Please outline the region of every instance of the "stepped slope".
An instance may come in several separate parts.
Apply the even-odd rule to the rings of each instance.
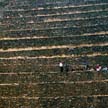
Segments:
[[[108,66],[108,7],[108,0],[22,0],[1,0],[0,3],[0,53],[0,108],[108,108],[108,73],[85,70],[83,67],[83,62],[89,62],[90,66],[94,67],[98,63],[104,66]],[[68,75],[61,73],[57,64],[61,61],[69,63],[69,71]]]

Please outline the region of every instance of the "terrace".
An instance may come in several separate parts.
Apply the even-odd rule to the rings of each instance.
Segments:
[[[87,0],[41,0],[43,1],[26,0],[22,1],[16,0],[14,2],[10,1],[11,2],[5,4],[7,9],[3,11],[3,19],[0,19],[0,70],[0,108],[64,108],[108,108],[107,100],[108,102],[108,77],[107,73],[100,71],[100,73],[95,71],[85,70],[83,62],[87,60],[92,68],[99,63],[103,67],[108,65],[108,53],[107,55],[108,47],[108,8],[108,0],[93,0],[95,1]],[[68,76],[65,72],[61,74],[58,65],[60,61],[68,62],[69,66]]]

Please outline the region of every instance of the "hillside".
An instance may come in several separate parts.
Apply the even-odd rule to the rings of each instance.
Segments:
[[[0,61],[0,108],[107,108],[108,106],[107,99],[108,101],[108,86],[107,88],[108,80],[108,73],[99,72],[93,71],[89,71],[82,68],[84,62],[88,62],[91,67],[93,67],[97,64],[104,66],[108,66],[108,4],[108,0],[22,0],[4,0],[0,2]],[[68,76],[63,73],[61,75],[58,65],[61,61],[69,64],[69,72]]]

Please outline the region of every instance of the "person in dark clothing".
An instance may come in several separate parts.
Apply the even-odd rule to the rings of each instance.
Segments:
[[[66,75],[68,75],[69,70],[69,66],[66,62],[64,66]]]
[[[85,69],[87,70],[91,69],[90,68],[89,64],[86,64]]]

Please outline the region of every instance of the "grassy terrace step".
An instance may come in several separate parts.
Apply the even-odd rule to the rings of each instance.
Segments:
[[[90,82],[86,82],[88,81],[82,82],[75,82],[59,83],[49,83],[43,84],[45,83],[41,84],[35,83],[26,84],[14,85],[15,84],[11,85],[2,85],[0,88],[0,96],[7,96],[5,97],[14,96],[26,96],[31,97],[29,96],[33,97],[31,96],[45,97],[47,96],[48,97],[65,96],[76,96],[83,95],[87,96],[94,95],[106,95],[108,94],[107,90],[108,92],[108,82],[105,81],[101,82],[101,80],[98,82],[94,82],[96,81]]]
[[[102,16],[104,17],[96,17],[88,18],[80,19],[80,18],[75,20],[74,18],[74,20],[70,19],[64,20],[61,19],[61,21],[59,20],[57,20],[49,22],[42,22],[38,23],[40,22],[35,22],[29,26],[26,21],[22,23],[20,19],[19,21],[17,18],[17,22],[16,24],[16,21],[13,20],[13,21],[6,19],[8,20],[4,20],[8,22],[2,22],[5,23],[10,23],[7,27],[7,24],[3,24],[5,25],[1,26],[1,29],[5,30],[8,29],[8,30],[13,29],[13,30],[16,29],[15,25],[18,23],[17,29],[18,28],[21,26],[23,26],[20,28],[24,29],[25,28],[29,28],[30,26],[34,26],[32,28],[37,26],[39,30],[40,27],[42,29],[43,26],[46,28],[47,27],[48,28],[49,27],[53,28],[59,26],[57,27],[61,27],[61,25],[64,25],[68,27],[71,26],[71,25],[80,27],[81,26],[82,27],[87,26],[88,23],[88,26],[102,25],[107,24],[107,20],[106,22],[107,16]],[[28,20],[30,20],[29,17]],[[41,27],[42,24],[44,25],[42,26]],[[12,23],[14,24],[11,24]]]
[[[28,14],[26,15],[30,14],[28,15],[41,14],[47,14],[45,13],[49,14],[53,14],[57,13],[56,10],[61,13],[62,11],[66,12],[70,10],[71,11],[85,11],[95,9],[103,9],[103,10],[107,7],[108,3],[99,3],[101,4],[96,3],[98,4],[93,4],[79,5],[76,6],[71,4],[67,5],[65,4],[64,6],[60,6],[60,4],[58,7],[56,3],[54,7],[48,7],[50,8],[46,7],[41,7],[43,8],[37,7],[32,7],[32,6],[28,8],[22,9],[20,9],[24,7],[22,7],[18,9],[11,9],[4,11],[5,13],[5,15],[13,16],[16,15],[20,16],[16,13],[18,12],[22,14]]]
[[[58,35],[42,35],[44,36],[40,35],[35,35],[34,33],[34,36],[32,32],[32,35],[28,35],[27,33],[23,33],[23,36],[22,33],[17,32],[19,33],[17,34],[18,33],[14,34],[16,33],[11,33],[11,35],[9,35],[5,32],[4,34],[2,31],[1,35],[1,39],[0,40],[12,40],[25,39],[30,38],[28,39],[42,38],[51,38],[62,37],[60,38],[65,37],[78,37],[83,36],[81,37],[85,36],[89,36],[87,37],[91,36],[92,38],[92,36],[96,37],[100,36],[98,37],[107,37],[108,33],[108,31],[99,31],[101,32],[91,33],[86,33],[78,35],[71,35],[73,34],[69,35],[68,34],[66,35],[63,34],[63,35],[56,36]]]
[[[59,71],[59,67],[55,66],[48,66],[50,65],[44,66],[44,65],[42,66],[38,66],[37,63],[35,65],[31,63],[27,64],[29,63],[21,64],[23,63],[12,64],[14,65],[10,64],[5,63],[1,64],[0,65],[0,72],[20,72],[21,71],[26,72],[30,71],[31,73],[32,71],[39,72],[37,71],[44,72],[57,71]]]
[[[72,26],[64,26],[64,27],[51,27],[51,28],[31,28],[31,29],[23,29],[24,28],[16,29],[14,30],[14,29],[11,29],[11,30],[5,30],[3,32],[23,32],[23,31],[31,31],[32,32],[34,30],[35,31],[55,30],[56,31],[56,30],[61,30],[61,29],[65,30],[65,29],[71,29],[77,31],[77,30],[81,29],[81,32],[83,32],[85,30],[86,27],[87,31],[85,31],[85,34],[86,32],[88,33],[87,31],[90,31],[89,29],[92,29],[93,28],[93,30],[92,31],[95,32],[93,31],[95,27],[97,30],[96,32],[100,32],[98,31],[99,28],[102,31],[102,30],[105,30],[106,31],[107,29],[105,29],[108,26],[107,24],[100,24],[100,25],[89,25],[89,26],[74,26],[72,27]],[[105,27],[105,28],[104,27]],[[81,28],[82,28],[82,29]],[[103,29],[102,29],[103,28]]]
[[[43,30],[39,29],[41,30],[35,29],[23,29],[25,30],[20,29],[11,31],[5,31],[5,35],[11,36],[9,35],[14,36],[12,35],[16,36],[14,35],[20,36],[25,35],[30,36],[30,35],[45,36],[53,36],[57,35],[55,36],[68,35],[80,35],[84,33],[93,33],[103,31],[107,31],[108,29],[108,25],[104,26],[100,26],[94,27],[83,27],[79,28],[75,27],[69,27],[55,28],[41,29]]]
[[[25,32],[29,34],[27,35],[36,35],[37,33],[38,37],[40,34],[41,36],[44,35],[48,35],[46,36],[52,35],[52,36],[56,35],[59,36],[63,34],[68,35],[80,35],[84,33],[93,33],[103,31],[107,31],[108,29],[108,25],[97,25],[99,26],[95,25],[93,26],[83,26],[85,27],[81,26],[80,27],[74,26],[76,27],[72,26],[74,27],[71,26],[67,27],[69,26],[59,27],[54,27],[48,28],[34,29],[36,28],[28,29],[20,29],[22,28],[18,29],[14,30],[15,29],[11,30],[5,30],[2,32],[7,33],[9,34],[7,35],[14,35],[12,34],[17,35],[15,34],[20,35],[25,35]]]
[[[21,108],[19,107],[25,108],[23,107],[30,108],[40,108],[39,105],[40,107],[38,100],[30,99],[26,99],[21,98],[17,99],[6,99],[6,100],[4,99],[0,99],[1,104],[2,103],[0,107],[3,108],[3,107],[10,108],[10,107],[13,108]]]
[[[67,60],[69,64],[79,63],[77,61],[77,59],[73,58],[69,59],[71,58],[54,58],[50,59],[46,58],[41,59],[43,58],[38,59],[40,58],[29,60],[28,58],[27,60],[25,56],[25,59],[17,59],[13,60],[9,59],[11,60],[6,59],[8,60],[4,59],[5,60],[0,59],[0,65],[1,67],[7,65],[9,66],[13,64],[13,65],[17,65],[21,66],[22,64],[25,65],[23,64],[28,65],[26,64],[31,65],[29,64],[33,65],[31,64],[35,65],[34,64],[37,66],[48,66],[46,65],[50,66],[48,67],[56,65],[61,61],[66,61]],[[84,57],[81,58],[83,59],[86,57],[82,58]],[[107,55],[106,58],[107,60]]]
[[[98,52],[97,53],[101,52],[102,53],[106,53],[108,51],[107,47],[108,49],[108,46],[93,46],[91,47],[85,47],[79,48],[75,48],[72,50],[71,50],[69,54],[83,54],[81,55],[86,54],[92,53],[91,54],[94,52]]]
[[[50,50],[36,50],[28,51],[24,51],[16,52],[18,51],[10,52],[6,52],[0,53],[0,57],[9,57],[22,56],[27,56],[31,57],[40,56],[51,56],[55,55],[68,54],[69,50],[68,52],[68,49],[50,49],[52,50],[48,49]]]
[[[19,22],[17,26],[16,27],[16,22],[14,22],[7,26],[7,24],[1,27],[2,30],[13,30],[21,28],[24,29],[36,28],[40,29],[44,28],[48,29],[46,28],[62,27],[66,26],[67,27],[73,27],[71,26],[76,27],[83,27],[87,26],[85,27],[96,26],[107,25],[108,23],[107,21],[108,17],[103,18],[105,17],[100,18],[102,17],[99,18],[97,19],[98,18],[94,19],[96,18],[92,19],[78,20],[79,21],[71,20],[72,19],[65,21],[67,20],[61,21],[63,20],[59,21],[56,21],[56,20],[53,22],[46,22],[48,21],[44,22],[40,22],[42,23],[36,22],[35,22],[31,24],[25,22],[25,24],[21,24],[23,23],[18,21]]]
[[[1,93],[0,91],[0,96],[5,96],[3,97],[7,96],[9,97],[12,96],[16,96],[14,97],[19,96],[32,96],[36,95],[34,96],[39,96],[39,92],[38,85],[33,86],[29,86],[31,85],[29,84],[24,85],[26,84],[22,84],[18,85],[14,85],[10,86],[6,85],[7,86],[1,86],[0,89]]]
[[[12,59],[0,59],[0,64],[1,68],[3,66],[11,66],[12,64],[18,66],[16,65],[21,66],[22,64],[25,65],[23,64],[28,65],[44,66],[47,67],[48,65],[48,67],[52,66],[50,67],[57,65],[59,65],[57,64],[61,61],[65,62],[66,61],[67,63],[72,65],[75,64],[77,65],[86,60],[90,62],[90,64],[94,63],[93,64],[97,63],[104,64],[106,61],[107,63],[108,57],[108,56],[103,56],[105,55],[101,56],[103,55],[99,56],[93,56],[89,57],[85,55],[86,56],[76,57],[78,58],[61,57],[63,56],[56,58],[34,58],[36,59],[32,58],[34,59],[26,58],[25,56],[25,59],[18,58],[14,59],[16,58]]]
[[[47,56],[51,56],[62,55],[64,54],[68,56],[71,55],[78,56],[86,54],[87,56],[87,54],[100,53],[104,54],[107,53],[108,49],[108,46],[98,46],[86,47],[88,46],[78,48],[76,45],[76,48],[64,48],[56,49],[58,48],[53,49],[37,50],[23,51],[17,51],[7,52],[9,51],[5,52],[0,52],[0,57],[4,57],[2,58],[9,57],[16,57],[21,56],[25,57],[23,56],[27,57],[25,56],[30,57],[34,57]],[[6,47],[5,48],[6,50]]]
[[[50,99],[44,98],[35,99],[23,98],[19,97],[21,98],[15,98],[9,99],[11,98],[3,99],[1,97],[0,102],[1,103],[0,106],[1,108],[5,106],[7,108],[11,107],[12,108],[16,108],[23,107],[30,108],[28,107],[33,108],[53,108],[57,107],[62,108],[73,108],[73,107],[77,108],[81,107],[79,108],[87,108],[92,107],[99,108],[103,108],[107,106],[108,106],[107,104],[108,98],[107,96],[99,96],[95,97],[89,96],[91,97],[67,97],[61,98],[59,97]]]
[[[62,61],[67,61],[67,63],[69,63],[71,65],[76,65],[77,67],[78,63],[81,64],[83,63],[80,63],[86,60],[90,62],[90,64],[93,64],[91,65],[99,63],[99,64],[106,65],[107,67],[108,56],[98,56],[96,57],[88,57],[72,58],[65,57],[63,58],[51,58],[47,59],[49,58],[44,59],[46,58],[34,59],[22,59],[18,58],[20,59],[16,59],[10,60],[12,59],[6,59],[8,60],[4,59],[0,60],[0,72],[19,72],[23,71],[24,72],[29,72],[27,71],[31,72],[33,71],[40,72],[38,71],[43,72],[57,71],[59,70],[58,65],[59,62]]]
[[[61,81],[86,81],[99,80],[103,80],[108,79],[108,73],[100,72],[100,75],[98,72],[94,72],[93,70],[93,72],[84,70],[84,72],[82,71],[70,71],[68,74],[68,76],[66,76],[66,72],[60,73],[59,71],[54,73],[40,72],[41,73],[35,72],[25,72],[25,74],[22,73],[24,72],[18,73],[20,72],[15,73],[14,71],[14,74],[9,73],[7,74],[1,74],[0,72],[0,83],[38,83],[47,82],[54,83],[52,82],[59,83]]]
[[[75,1],[71,0],[70,1],[66,0],[68,1],[62,0],[47,0],[43,1],[44,3],[45,5],[45,3],[50,4],[54,3],[52,4],[56,3],[54,4],[61,3],[70,3],[78,5],[76,4],[82,4],[95,3],[108,2],[107,0],[103,0],[102,2],[101,0],[95,1],[97,0],[92,1],[78,0],[73,0]],[[41,2],[40,4],[42,4]],[[32,1],[31,2],[32,4]],[[37,3],[38,3],[38,2],[37,1]]]
[[[15,99],[17,98],[9,99],[11,98],[5,99],[0,98],[0,108],[26,108],[24,107],[29,108],[40,108],[40,105],[38,104],[40,104],[38,99],[27,99],[21,98]]]
[[[65,108],[90,108],[91,107],[100,108],[104,107],[103,108],[107,106],[108,106],[107,104],[108,98],[103,96],[101,97],[96,97],[98,98],[90,97],[85,97],[87,98],[83,97],[70,97],[62,98],[62,99],[58,97],[59,98],[47,99],[40,99],[41,106],[44,108],[50,108],[54,107]]]
[[[84,11],[83,13],[83,11],[79,13],[69,13],[69,12],[61,14],[56,14],[48,15],[44,16],[46,15],[42,15],[38,16],[40,15],[36,16],[38,15],[30,16],[32,15],[20,17],[15,16],[17,17],[13,17],[5,18],[5,16],[3,22],[7,22],[11,23],[16,21],[17,20],[16,24],[17,23],[21,23],[22,20],[22,23],[28,22],[32,20],[35,22],[37,21],[38,22],[43,22],[44,21],[45,22],[50,21],[51,22],[52,20],[52,23],[54,19],[62,19],[60,20],[66,19],[70,19],[68,18],[76,20],[74,19],[76,18],[90,18],[88,19],[95,17],[102,16],[100,17],[107,16],[108,14],[108,9],[104,9],[106,10],[101,10],[95,11],[97,10],[89,11]]]
[[[9,7],[9,9],[23,9],[34,8],[38,8],[36,7],[41,8],[41,7],[44,8],[42,7],[47,8],[52,8],[56,6],[59,6],[57,7],[62,6],[68,5],[66,6],[73,5],[75,6],[79,5],[77,6],[82,5],[87,5],[91,4],[89,5],[93,4],[97,4],[98,2],[98,4],[103,3],[107,3],[107,0],[100,1],[102,0],[98,1],[84,1],[78,0],[80,1],[75,2],[77,1],[47,1],[49,2],[45,1],[42,1],[41,3],[34,1],[28,1],[24,4],[23,4],[20,2],[19,1],[20,5],[17,4],[13,6]],[[28,4],[29,2],[29,6]]]
[[[55,46],[62,45],[70,45],[78,47],[78,45],[85,44],[95,44],[95,43],[99,44],[108,42],[107,39],[108,41],[108,35],[102,35],[104,36],[100,35],[102,36],[85,36],[87,37],[83,36],[67,36],[63,37],[59,36],[60,37],[45,38],[29,39],[18,39],[18,41],[16,37],[16,40],[0,40],[0,47],[1,49],[5,49],[5,50],[9,48],[23,48],[32,47],[36,47],[47,46],[45,47],[50,46],[52,46],[57,45]],[[57,50],[56,48],[55,51]]]
[[[6,16],[13,17],[19,17],[19,14],[26,15],[24,16],[32,15],[30,16],[45,14],[55,14],[59,13],[60,14],[64,12],[65,13],[71,11],[71,12],[82,11],[98,10],[103,9],[103,10],[108,7],[108,6],[107,2],[106,4],[94,5],[89,6],[87,5],[88,6],[84,5],[83,7],[83,5],[79,7],[66,6],[65,4],[66,8],[64,7],[59,8],[61,7],[56,8],[58,7],[51,8],[47,9],[49,8],[44,8],[42,9],[38,8],[34,8],[30,10],[30,8],[29,8],[25,10],[19,10],[21,11],[17,10],[12,10],[4,11],[4,15]]]
[[[88,108],[92,107],[99,108],[104,108],[108,106],[107,101],[108,101],[108,97],[106,96],[99,96],[95,97],[89,96],[91,97],[67,97],[61,98],[59,97],[50,99],[46,98],[41,98],[41,97],[38,99],[20,98],[22,97],[16,98],[9,99],[11,98],[4,99],[0,98],[0,104],[1,102],[0,107],[3,108],[3,107],[10,108],[8,107],[15,108],[23,107],[30,108],[53,108],[57,107],[62,108],[80,108],[78,107],[83,108]]]

